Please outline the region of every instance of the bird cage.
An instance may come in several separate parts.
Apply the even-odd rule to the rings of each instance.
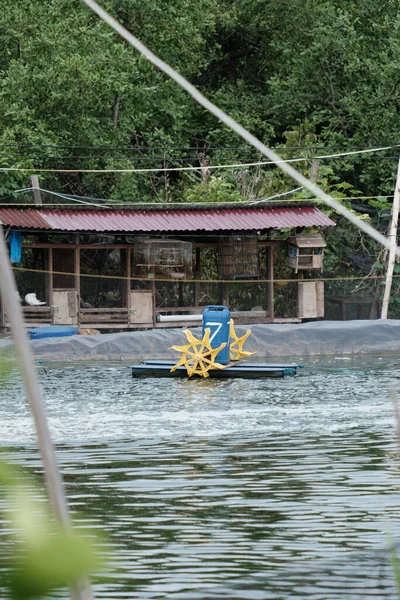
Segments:
[[[141,239],[135,243],[133,255],[135,275],[139,277],[144,277],[149,279],[156,278],[170,278],[177,279],[190,278],[192,275],[192,243],[175,240],[163,240]]]
[[[293,236],[289,238],[288,255],[288,263],[290,267],[294,268],[296,273],[300,270],[318,270],[322,272],[323,268],[323,254],[326,243],[322,235],[318,233],[316,234],[301,234]]]
[[[259,276],[258,238],[254,236],[248,237],[240,237],[233,236],[229,237],[220,238],[218,248],[218,270],[220,279],[230,279],[255,278]]]

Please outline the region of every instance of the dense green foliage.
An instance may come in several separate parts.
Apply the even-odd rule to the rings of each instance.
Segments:
[[[103,0],[103,4],[118,20],[248,129],[287,158],[302,156],[309,160],[296,166],[309,175],[313,156],[360,148],[396,145],[400,128],[400,88],[398,84],[400,56],[400,8],[397,0],[280,0],[200,0],[194,3],[187,0]],[[258,159],[257,153],[191,99],[92,14],[80,0],[3,0],[0,22],[0,166],[45,169],[114,169],[204,166]],[[145,173],[39,173],[42,188],[63,192],[133,202],[209,201],[222,202],[267,197],[295,187],[275,166],[228,170]],[[326,190],[344,198],[371,196],[357,202],[375,210],[379,219],[390,206],[397,161],[397,150],[321,161],[317,182]],[[340,275],[353,269],[362,274],[381,269],[375,246],[369,244],[370,264],[361,267],[347,258],[350,251],[365,250],[366,242],[350,230],[331,234],[330,272]],[[27,185],[27,172],[0,173],[0,197]],[[388,219],[378,222],[384,231]]]
[[[284,132],[298,130],[296,146],[308,147],[308,157],[320,148],[364,146],[369,147],[398,142],[400,90],[398,83],[400,13],[398,1],[312,0],[244,0],[236,3],[231,0],[149,0],[145,5],[137,0],[106,0],[104,6],[158,54],[200,87],[204,92],[269,145],[284,146],[285,156],[291,144]],[[0,21],[0,165],[45,168],[113,168],[178,166],[198,163],[201,151],[211,163],[255,157],[237,137],[195,104],[182,90],[151,66],[77,0],[4,0]],[[138,201],[178,200],[199,182],[198,175],[141,175],[45,174],[41,177],[42,186],[80,194]],[[395,165],[393,161],[375,156],[329,162],[333,176],[368,195],[392,193]],[[255,174],[253,169],[246,179],[257,179],[256,193],[265,194],[271,189],[288,185],[275,170]],[[1,176],[0,194],[26,184],[26,172]],[[240,187],[242,176],[219,174]],[[245,192],[255,188],[247,182]]]

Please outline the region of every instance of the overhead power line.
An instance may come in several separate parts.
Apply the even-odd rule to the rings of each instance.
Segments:
[[[94,161],[98,162],[113,161],[122,161],[132,163],[158,163],[174,165],[179,164],[198,162],[198,157],[194,155],[190,156],[121,156],[94,155],[88,156],[64,156],[25,154],[20,153],[17,157],[13,153],[13,160],[18,161],[28,160],[33,161],[40,161],[43,163],[52,161],[59,164],[71,163],[75,163],[79,161]],[[398,161],[398,155],[375,155],[365,154],[356,154],[349,156],[344,156],[335,154],[330,157],[333,159],[338,158],[338,159],[358,161],[359,159],[373,161]],[[9,160],[11,155],[0,152],[0,160]],[[318,158],[312,156],[300,158],[305,161],[311,161]],[[254,159],[251,164],[258,164],[258,159]],[[211,168],[218,168],[219,165],[212,166],[210,163]],[[207,168],[207,167],[198,166],[197,168]],[[230,166],[230,163],[221,166]],[[248,158],[246,162],[251,162]]]
[[[242,163],[237,163],[225,165],[221,164],[217,165],[177,167],[147,168],[127,168],[119,169],[115,168],[107,169],[57,169],[29,167],[0,167],[0,171],[7,172],[32,172],[39,173],[43,172],[56,173],[149,173],[183,171],[200,171],[222,169],[245,168],[249,167],[273,165],[273,164],[280,165],[291,163],[307,162],[315,160],[321,160],[364,155],[364,154],[380,152],[396,148],[400,148],[400,145],[353,151],[331,154],[318,155],[311,157],[299,157],[287,159],[281,159],[279,156],[276,160],[264,161],[257,161]],[[274,154],[272,150],[269,151]]]
[[[40,148],[63,149],[114,150],[120,150],[136,152],[146,152],[156,150],[164,152],[177,151],[188,151],[193,150],[199,152],[204,152],[205,150],[216,151],[240,151],[253,152],[252,148],[248,146],[220,146],[205,141],[197,146],[177,146],[173,147],[153,146],[148,146],[120,145],[116,146],[108,145],[69,145],[33,143],[32,144],[16,143],[0,143],[0,148]],[[319,149],[330,150],[363,150],[368,149],[364,146],[350,145],[326,146],[316,146],[277,146],[272,149],[280,152],[288,152],[300,150],[308,150],[310,151]],[[391,142],[381,145],[390,148],[396,147],[398,144]]]

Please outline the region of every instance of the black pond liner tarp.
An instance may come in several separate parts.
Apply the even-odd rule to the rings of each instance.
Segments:
[[[395,353],[400,352],[400,320],[361,320],[359,321],[322,321],[297,324],[264,324],[248,326],[236,326],[237,335],[243,335],[247,329],[252,329],[252,334],[245,344],[245,349],[255,352],[260,361],[266,357],[293,356],[368,354]],[[61,338],[46,338],[30,341],[35,357],[50,360],[63,361],[104,359],[115,360],[138,360],[152,358],[177,358],[177,353],[169,349],[173,345],[183,345],[187,343],[186,339],[181,328],[173,329],[156,329],[140,331],[82,336],[80,335]],[[9,349],[12,344],[11,339],[3,338],[0,342],[0,352]],[[200,336],[202,330],[198,327],[190,327],[196,337]]]

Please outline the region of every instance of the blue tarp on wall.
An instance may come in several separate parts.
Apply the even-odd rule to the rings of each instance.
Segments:
[[[22,247],[22,239],[21,232],[16,230],[11,230],[9,239],[10,251],[10,257],[11,263],[18,263],[21,261]]]

